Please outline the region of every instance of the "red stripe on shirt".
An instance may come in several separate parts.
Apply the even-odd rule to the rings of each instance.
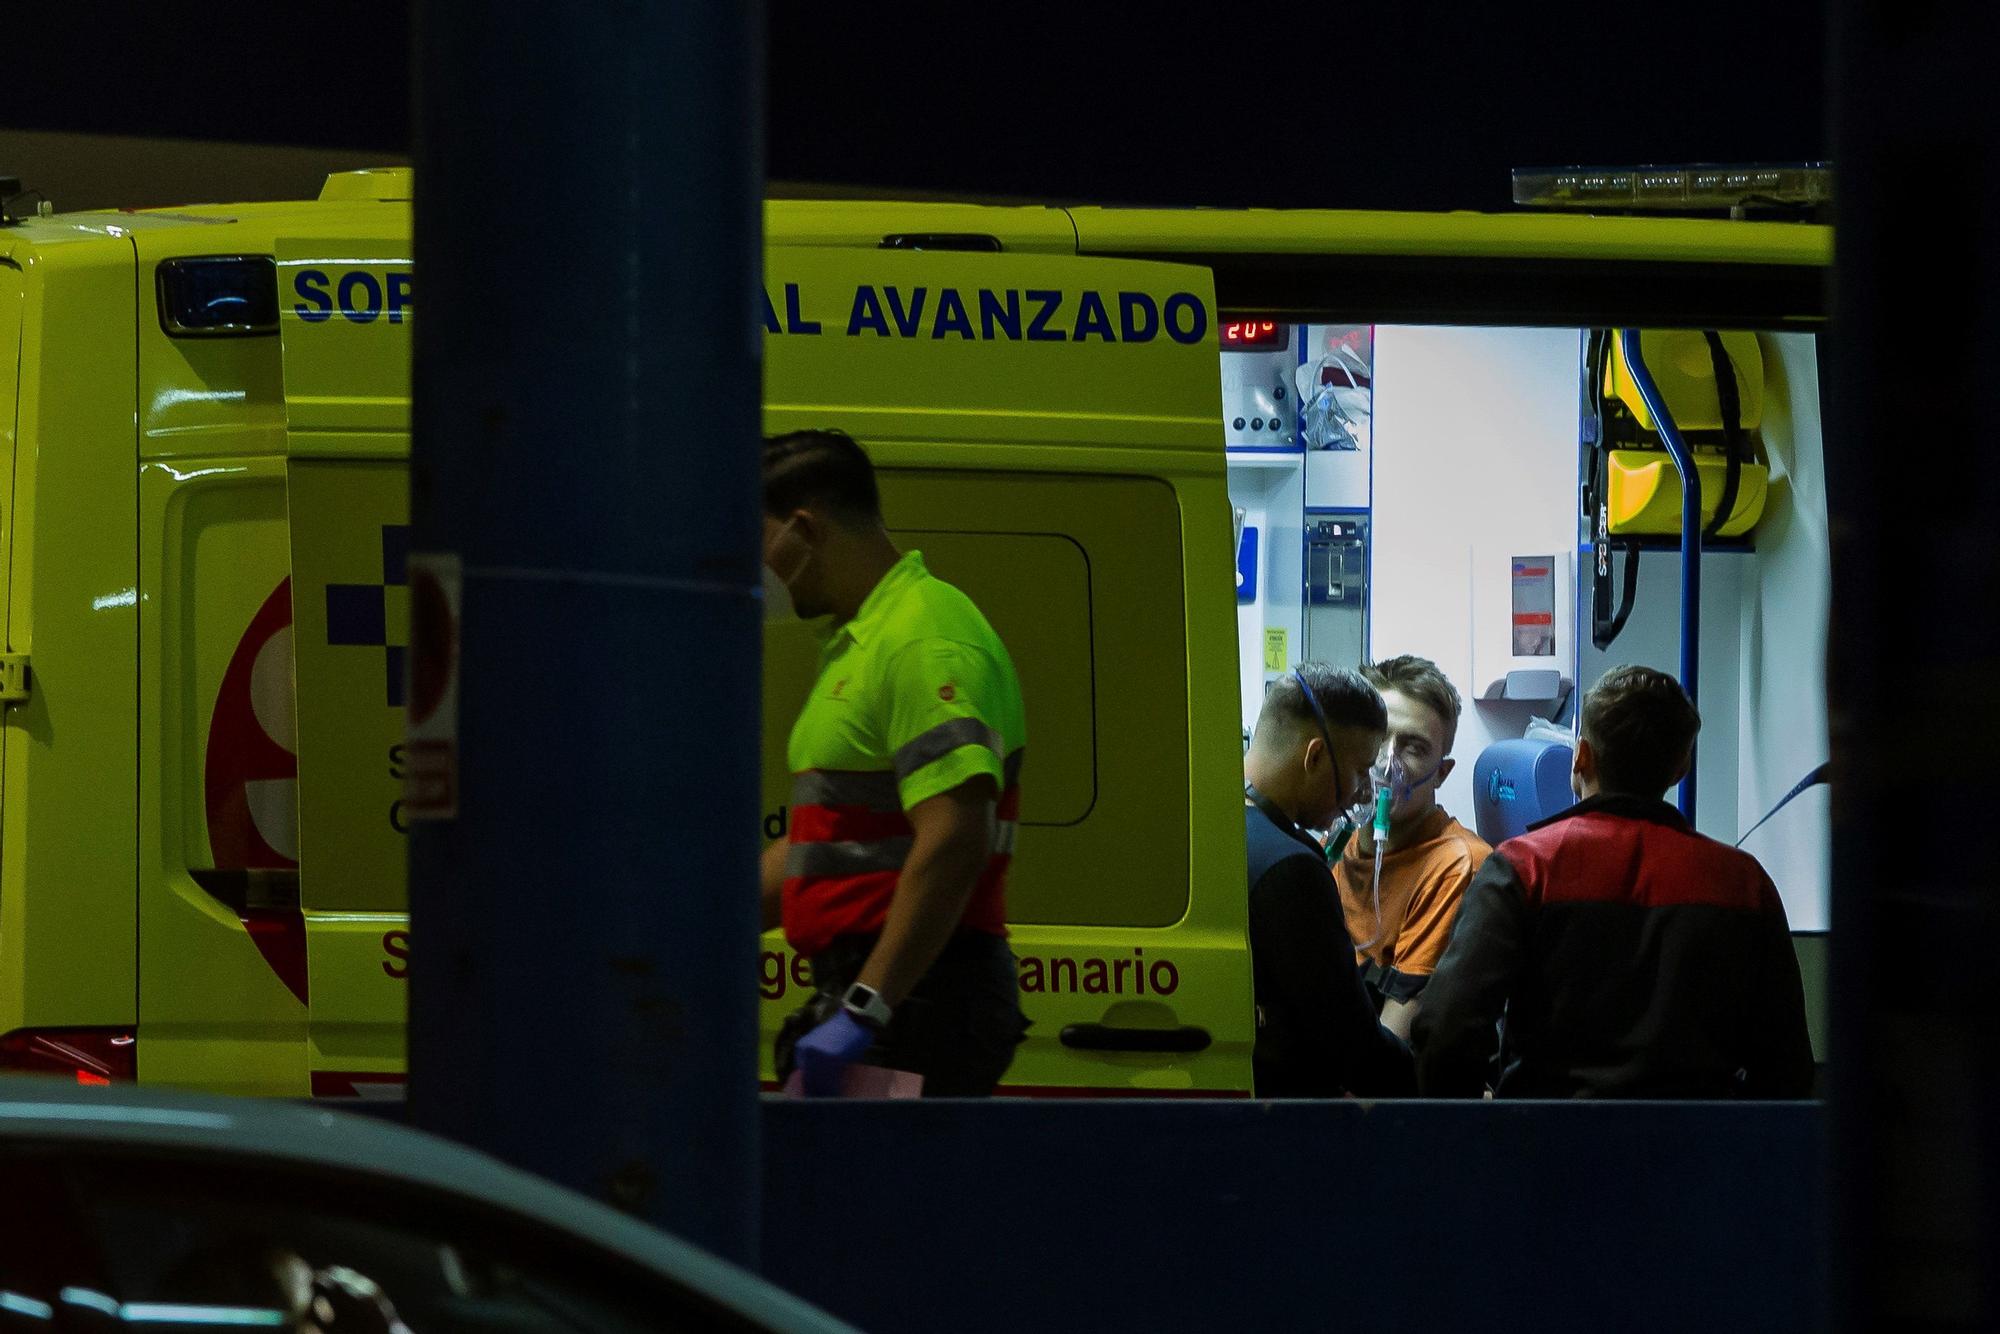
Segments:
[[[888,838],[912,836],[914,830],[906,815],[900,812],[882,812],[859,806],[811,806],[795,806],[790,813],[790,838],[796,844],[841,841],[869,842]]]
[[[783,926],[789,944],[808,959],[823,951],[839,936],[877,934],[883,927],[901,871],[878,871],[849,876],[791,877],[783,886]],[[840,841],[869,841],[912,834],[912,827],[905,815],[845,806],[799,806],[791,811],[789,835],[794,844]],[[961,917],[961,927],[1006,937],[1005,887],[1012,854],[994,853],[982,871]],[[996,820],[1018,820],[1020,789],[1018,783],[1005,791],[996,810]]]

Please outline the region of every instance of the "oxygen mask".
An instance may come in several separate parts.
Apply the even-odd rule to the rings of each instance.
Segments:
[[[1400,757],[1386,753],[1370,768],[1369,775],[1373,798],[1367,806],[1356,806],[1349,816],[1356,826],[1371,825],[1372,856],[1371,861],[1371,904],[1376,926],[1375,934],[1367,941],[1359,943],[1357,949],[1365,951],[1379,944],[1384,934],[1381,906],[1381,884],[1382,866],[1390,849],[1388,844],[1394,811],[1407,803],[1417,789],[1432,781],[1439,771],[1441,764],[1419,778],[1413,779]]]

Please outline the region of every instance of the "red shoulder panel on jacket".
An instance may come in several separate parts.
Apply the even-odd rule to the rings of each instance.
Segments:
[[[1532,905],[1614,903],[1646,908],[1701,905],[1755,911],[1766,911],[1777,899],[1764,872],[1753,857],[1714,840],[1655,821],[1597,812],[1561,820],[1506,842],[1502,849],[1522,884],[1525,901]]]

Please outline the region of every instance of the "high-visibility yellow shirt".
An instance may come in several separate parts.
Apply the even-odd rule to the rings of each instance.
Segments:
[[[1004,885],[1018,821],[1020,771],[1026,738],[1025,715],[1018,679],[1006,648],[980,611],[959,589],[929,574],[920,552],[911,551],[886,573],[851,620],[836,627],[821,653],[821,670],[789,737],[788,762],[793,778],[782,924],[792,947],[810,958],[840,936],[879,933],[914,837],[907,810],[978,777],[991,777],[999,796],[992,853],[961,919],[960,927],[1005,935]]]

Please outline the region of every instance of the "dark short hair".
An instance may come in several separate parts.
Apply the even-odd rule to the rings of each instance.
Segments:
[[[1445,723],[1444,754],[1451,753],[1462,708],[1460,694],[1433,661],[1416,655],[1401,655],[1364,666],[1361,673],[1378,691],[1394,689],[1432,710]]]
[[[1305,679],[1324,714],[1329,729],[1362,728],[1378,732],[1387,728],[1386,709],[1378,692],[1354,669],[1309,662],[1298,664],[1296,678],[1290,671],[1276,678],[1267,691],[1260,720],[1275,716],[1310,735],[1318,735],[1318,721],[1299,684],[1299,678]]]
[[[1608,670],[1586,696],[1581,713],[1582,734],[1596,753],[1599,784],[1607,792],[1657,797],[1675,781],[1701,726],[1700,714],[1678,681],[1664,673],[1644,666],[1622,665]]]
[[[762,449],[762,484],[764,513],[779,519],[801,508],[819,507],[848,522],[880,521],[881,515],[879,496],[873,465],[863,448],[846,432],[835,429],[810,429],[766,437]]]

